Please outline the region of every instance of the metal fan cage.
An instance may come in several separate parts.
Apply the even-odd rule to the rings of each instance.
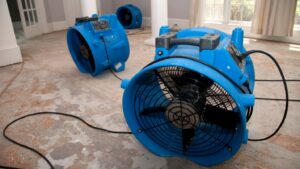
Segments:
[[[231,142],[236,134],[240,124],[240,113],[235,102],[229,94],[217,83],[203,75],[185,68],[177,66],[167,66],[158,68],[147,72],[137,81],[134,94],[134,111],[140,127],[139,132],[143,132],[157,144],[168,150],[182,155],[197,156],[205,156],[213,154],[224,149],[231,151]]]

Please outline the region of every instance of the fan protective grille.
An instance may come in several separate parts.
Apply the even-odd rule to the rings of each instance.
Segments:
[[[231,152],[230,144],[235,135],[240,123],[239,111],[235,102],[225,89],[207,77],[203,75],[185,68],[177,66],[169,66],[167,67],[162,67],[147,72],[137,81],[136,88],[134,95],[134,112],[140,126],[140,132],[144,132],[149,137],[156,143],[166,149],[179,154],[193,156],[203,156],[213,154],[225,148]]]

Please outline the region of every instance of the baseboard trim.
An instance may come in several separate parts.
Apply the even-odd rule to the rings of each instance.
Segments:
[[[145,27],[146,25],[146,27],[151,26],[151,17],[143,17],[142,23],[142,27],[143,25]]]
[[[171,26],[176,24],[179,26],[177,27],[184,28],[188,28],[189,26],[189,20],[187,19],[170,18],[169,18],[168,21],[168,25]],[[143,17],[143,26],[151,26],[151,17]]]
[[[170,26],[176,25],[176,23],[178,27],[181,28],[189,28],[189,25],[190,23],[188,19],[181,19],[173,18],[169,18],[169,22],[168,20]]]
[[[64,30],[68,28],[68,22],[66,21],[58,21],[56,22],[48,23],[49,31],[50,32]]]
[[[22,62],[22,57],[20,49],[18,45],[17,46],[3,49],[0,49],[0,66],[4,66],[17,63]]]

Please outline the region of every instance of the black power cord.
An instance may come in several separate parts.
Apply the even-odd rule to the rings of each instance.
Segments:
[[[276,79],[257,79],[254,81],[261,82],[259,81],[264,82],[281,82],[284,80]],[[300,79],[287,79],[284,81],[289,82],[300,82]]]
[[[265,100],[278,101],[286,101],[286,99],[276,98],[269,98],[257,97],[254,99],[261,100]],[[298,99],[289,99],[290,102],[300,102],[300,100]]]
[[[57,112],[36,112],[38,113],[33,113],[22,116],[14,120],[5,126],[4,130],[3,131],[3,136],[8,140],[13,143],[31,151],[35,153],[45,160],[47,162],[51,169],[54,169],[54,167],[48,158],[41,153],[37,150],[33,148],[21,143],[14,140],[8,136],[7,136],[6,132],[9,127],[15,123],[19,121],[28,117],[40,115],[57,115],[71,117],[78,120],[82,122],[89,127],[93,129],[98,130],[104,132],[116,134],[132,134],[132,132],[126,131],[116,131],[110,130],[92,125],[87,122],[81,118],[77,116],[69,114]],[[15,167],[1,166],[0,167],[3,168],[12,169],[16,169]]]
[[[109,69],[110,71],[113,75],[115,77],[119,80],[122,81],[123,79],[116,74],[112,69]]]
[[[34,113],[23,116],[16,119],[6,125],[2,132],[3,136],[8,140],[13,143],[31,151],[37,154],[41,157],[47,162],[51,169],[53,169],[54,168],[52,164],[49,159],[48,159],[41,153],[37,150],[33,148],[18,142],[12,139],[8,136],[7,137],[6,131],[12,124],[16,123],[16,122],[31,116],[42,115],[58,115],[71,117],[77,119],[81,121],[89,127],[95,129],[95,130],[99,130],[105,132],[117,134],[132,134],[132,132],[122,131],[114,131],[98,127],[91,125],[81,118],[77,116],[64,113],[56,112],[36,112],[38,113]],[[22,71],[23,70],[24,62],[22,62],[21,68],[18,72],[9,83],[5,88],[5,89],[1,91],[0,96],[2,96],[2,95],[6,90],[19,75]],[[8,166],[0,165],[0,168],[7,169],[20,169],[22,168]],[[116,75],[114,71],[110,69],[111,72],[117,79],[122,80],[118,75]]]
[[[121,81],[124,79],[121,78],[117,75],[116,74],[113,70],[112,68],[110,69],[109,69],[112,74],[118,79]],[[105,39],[102,37],[101,38],[102,42],[103,41],[105,52],[108,54],[108,52]],[[109,58],[107,54],[107,60],[109,60]]]
[[[259,82],[281,82],[284,80],[280,79],[282,80],[278,79],[257,79],[254,81]],[[256,97],[257,100],[264,100],[279,101],[284,101],[287,99],[275,98],[268,98],[260,97]],[[287,79],[284,81],[289,82],[300,82],[300,79]],[[300,102],[300,99],[289,99],[290,102]]]
[[[275,58],[270,54],[264,51],[260,50],[249,50],[251,51],[247,51],[239,56],[243,59],[245,59],[248,55],[256,53],[260,53],[265,55],[269,57],[274,63],[278,70],[282,79],[283,84],[285,92],[285,107],[284,114],[280,123],[274,131],[269,135],[263,138],[253,139],[250,138],[247,140],[252,141],[264,141],[268,139],[269,139],[275,135],[276,135],[283,125],[287,116],[289,104],[289,99],[288,88],[286,80],[282,70],[279,64]],[[272,100],[274,100],[273,98]]]
[[[20,169],[22,168],[13,167],[0,165],[0,169]]]

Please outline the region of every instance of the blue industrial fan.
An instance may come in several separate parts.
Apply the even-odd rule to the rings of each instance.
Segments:
[[[142,13],[140,9],[138,7],[131,4],[127,4],[127,5],[122,6],[117,9],[116,14],[118,18],[118,19],[125,29],[133,29],[140,28],[142,24]]]
[[[239,54],[245,51],[243,44],[243,29],[237,28],[233,31],[231,36],[223,32],[214,29],[202,28],[185,29],[178,32],[173,32],[167,27],[161,27],[160,36],[156,38],[156,53],[155,60],[140,71],[130,80],[122,80],[122,86],[125,90],[123,97],[123,108],[128,125],[138,140],[148,149],[155,154],[165,157],[173,156],[187,158],[201,165],[208,166],[218,164],[231,158],[248,139],[248,132],[246,128],[246,118],[254,103],[255,97],[251,94],[254,87],[254,68],[250,57],[240,58]]]
[[[67,42],[70,53],[76,65],[81,72],[91,74],[93,77],[100,74],[107,69],[112,69],[117,72],[123,71],[125,68],[125,63],[129,56],[129,44],[126,33],[124,29],[117,19],[116,15],[106,15],[102,16],[94,15],[90,17],[77,18],[75,26],[69,28],[67,35]]]

